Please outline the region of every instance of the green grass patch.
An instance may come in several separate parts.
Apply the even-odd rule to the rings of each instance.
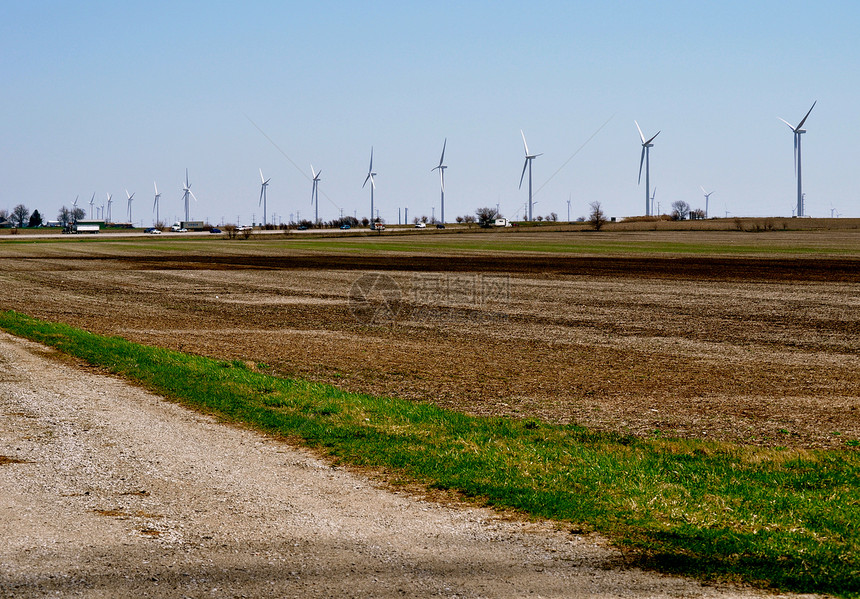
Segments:
[[[0,329],[53,347],[134,381],[173,400],[327,451],[336,461],[384,470],[436,488],[454,490],[485,504],[575,524],[575,528],[600,532],[636,555],[641,565],[709,580],[736,580],[786,591],[823,593],[860,598],[860,452],[781,450],[653,437],[645,439],[595,432],[573,425],[551,425],[535,419],[479,418],[394,398],[348,393],[328,385],[267,375],[240,361],[221,361],[133,343],[121,338],[98,336],[66,325],[49,323],[14,312],[0,312]]]

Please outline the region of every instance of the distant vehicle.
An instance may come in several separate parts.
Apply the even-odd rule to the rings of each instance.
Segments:
[[[187,233],[188,231],[189,230],[185,228],[181,228],[176,232],[183,233]]]
[[[348,224],[344,224],[340,226],[341,231],[342,230],[348,230],[352,227]]]
[[[420,222],[415,224],[415,228],[423,229],[426,228],[426,224],[422,222]]]
[[[436,227],[438,229],[445,229],[445,225],[443,224],[437,224]]]
[[[306,225],[301,225],[296,229],[303,231],[308,229],[309,227]]]
[[[156,235],[160,235],[162,232],[161,230],[156,228],[153,228],[147,231],[150,234]]]
[[[210,231],[211,234],[219,234],[223,232],[218,228],[212,228]]]
[[[144,229],[144,233],[151,233],[154,228],[155,227],[151,227]]]
[[[375,230],[378,231],[384,231],[386,228],[384,224],[378,224],[375,226]]]

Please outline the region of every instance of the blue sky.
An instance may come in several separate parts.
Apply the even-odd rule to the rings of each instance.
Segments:
[[[777,117],[796,123],[817,99],[802,143],[807,215],[860,217],[860,191],[854,176],[860,130],[859,5],[855,2],[496,2],[398,2],[234,3],[210,2],[81,3],[8,1],[0,3],[0,209],[23,203],[50,218],[79,195],[85,205],[95,191],[97,207],[112,192],[114,220],[125,213],[125,189],[135,193],[134,222],[152,223],[153,181],[158,183],[163,221],[182,215],[182,186],[186,167],[198,202],[192,205],[192,217],[214,222],[261,221],[259,168],[271,181],[268,191],[269,217],[311,216],[310,164],[321,170],[320,218],[331,219],[343,213],[369,216],[369,190],[362,189],[372,145],[377,186],[374,203],[387,222],[397,222],[399,208],[408,207],[410,217],[439,211],[439,176],[433,172],[446,137],[446,215],[449,219],[498,202],[505,216],[521,217],[528,187],[517,189],[524,156],[519,130],[524,129],[531,151],[544,153],[534,162],[535,214],[566,216],[569,198],[572,218],[585,214],[591,201],[600,200],[610,216],[643,214],[645,187],[637,184],[640,147],[635,118],[647,136],[661,130],[651,154],[651,177],[662,212],[676,199],[704,207],[700,184],[711,191],[711,215],[789,215],[796,199],[791,132]]]

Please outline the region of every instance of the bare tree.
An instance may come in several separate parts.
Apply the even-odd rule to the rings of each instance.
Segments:
[[[476,209],[476,214],[479,226],[486,228],[490,227],[494,225],[495,219],[499,217],[499,213],[495,208],[489,207]]]
[[[606,216],[602,209],[600,201],[595,201],[590,203],[591,210],[588,221],[595,231],[599,231],[606,223]]]
[[[62,206],[62,207],[58,213],[57,219],[60,223],[60,225],[64,228],[71,222],[72,218],[72,214],[70,210],[66,206]]]
[[[19,228],[23,228],[28,219],[30,215],[30,211],[26,206],[22,204],[18,204],[12,211],[11,219],[14,224]]]
[[[680,200],[672,203],[672,210],[673,208],[672,216],[673,220],[684,220],[688,218],[690,211],[690,207],[688,203],[684,201]]]

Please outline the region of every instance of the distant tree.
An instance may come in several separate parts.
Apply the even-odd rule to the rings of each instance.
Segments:
[[[458,224],[462,224],[464,222],[464,218],[461,216],[457,216],[455,220]]]
[[[85,218],[86,214],[85,210],[81,207],[77,207],[73,209],[71,214],[73,223],[77,222],[77,221]]]
[[[22,204],[18,204],[12,211],[11,220],[18,228],[22,228],[28,220],[30,214],[29,210],[26,206]]]
[[[557,213],[553,212],[547,217],[547,220],[552,222],[556,222],[558,221],[558,217]]]
[[[417,216],[415,216],[412,220],[413,224],[417,224],[420,222],[420,218]]]
[[[426,215],[422,215],[421,218],[421,222],[426,224],[428,222],[428,218]]]
[[[66,206],[62,206],[62,207],[58,213],[57,218],[63,228],[68,226],[72,219],[72,214],[70,210]]]
[[[361,218],[361,222],[362,226],[366,227],[370,224],[370,220],[366,217]]]
[[[700,208],[699,209],[691,210],[689,216],[690,214],[690,219],[701,220],[706,218],[705,211]]]
[[[672,203],[672,220],[684,220],[688,218],[690,211],[690,207],[688,203],[684,201],[680,200]]]
[[[228,239],[235,239],[237,235],[237,225],[229,223],[224,225],[220,228],[226,233]]]
[[[586,220],[585,216],[579,216],[578,218],[577,216],[576,222],[577,222],[581,223],[586,221]]]
[[[484,228],[488,228],[494,225],[495,219],[499,217],[498,211],[492,207],[484,207],[476,210],[477,221],[480,227]]]
[[[0,221],[4,221],[9,219],[9,214],[7,210],[5,209],[0,209]]]
[[[544,216],[538,215],[536,218],[537,221],[540,222],[544,220],[543,217]]]
[[[468,228],[471,228],[472,226],[476,221],[476,220],[475,216],[471,215],[466,215],[463,217],[463,221],[467,224]]]
[[[593,201],[590,205],[591,210],[588,221],[595,231],[599,231],[606,223],[606,216],[602,209],[600,201]]]
[[[41,215],[38,210],[34,210],[30,216],[29,221],[27,226],[30,228],[36,228],[42,226],[43,220]]]

